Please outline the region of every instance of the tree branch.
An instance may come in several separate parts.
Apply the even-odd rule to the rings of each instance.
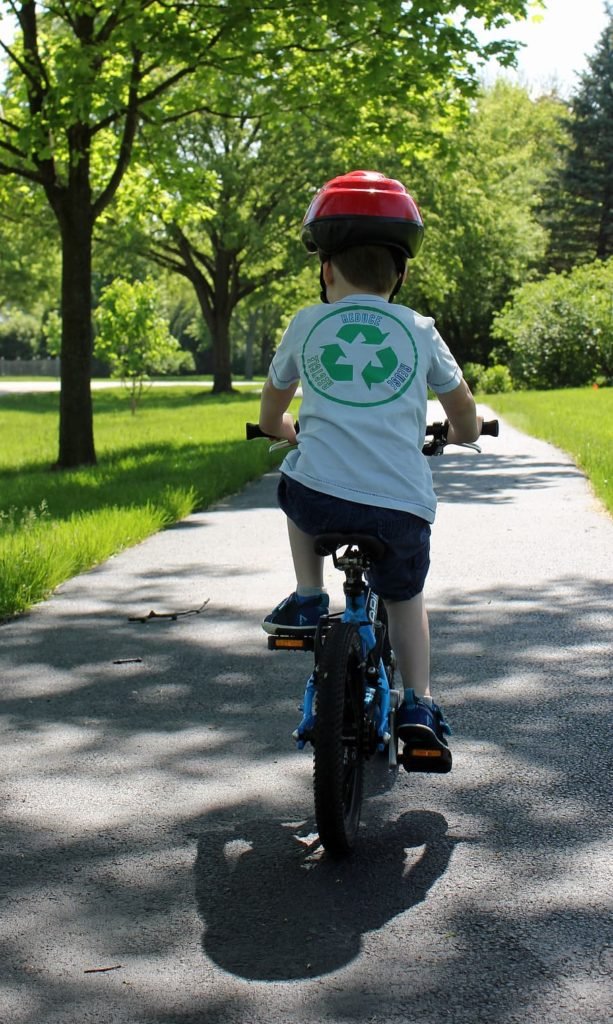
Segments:
[[[7,164],[0,161],[0,174],[5,175],[9,175],[10,174],[18,176],[39,185],[44,185],[45,181],[43,174],[39,172],[31,171],[24,167],[17,167],[13,165]]]
[[[30,109],[32,114],[39,114],[42,109],[45,96],[49,86],[47,76],[39,53],[38,42],[36,4],[31,0],[27,0],[20,8],[17,14],[23,37],[24,56],[30,59],[33,67],[38,74],[34,74],[26,62],[17,64],[30,84],[27,89]]]
[[[140,80],[140,74],[139,70],[141,55],[138,51],[133,51],[133,58],[128,99],[125,116],[124,128],[117,160],[114,170],[106,186],[92,205],[92,214],[94,221],[111,201],[116,192],[129,164],[138,122],[139,107],[138,92],[138,84]]]

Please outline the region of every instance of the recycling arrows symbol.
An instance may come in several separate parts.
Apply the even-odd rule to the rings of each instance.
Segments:
[[[376,352],[377,363],[371,361],[363,368],[361,376],[370,391],[374,384],[383,382],[391,375],[398,365],[398,357],[393,349],[388,346]],[[354,368],[350,363],[340,361],[347,359],[344,348],[336,342],[322,346],[321,362],[330,377],[336,381],[353,381]],[[372,325],[346,324],[337,333],[336,337],[351,345],[358,338],[366,345],[381,346],[389,334],[380,331],[378,327]]]
[[[376,366],[370,361],[364,368],[362,372],[362,376],[370,391],[374,383],[381,383],[389,377],[397,367],[399,362],[395,352],[392,348],[387,347],[376,353],[377,358],[380,366]]]
[[[344,363],[339,363],[339,360],[346,358],[344,350],[338,343],[324,345],[322,348],[321,363],[331,378],[336,381],[351,381],[353,378],[353,368],[350,364]]]

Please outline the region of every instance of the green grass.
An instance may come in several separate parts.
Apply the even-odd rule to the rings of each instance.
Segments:
[[[266,442],[245,443],[244,421],[257,419],[259,399],[252,391],[221,398],[191,386],[150,390],[137,415],[131,416],[125,394],[118,390],[94,392],[96,442],[99,464],[94,468],[63,472],[49,471],[57,455],[57,393],[4,395],[0,401],[0,620],[22,612],[49,594],[61,582],[227,494],[236,491],[280,460],[269,455]],[[596,493],[613,513],[613,389],[584,389],[549,392],[522,392],[479,397],[518,428],[549,441],[568,452],[589,477]]]
[[[613,514],[613,388],[595,389],[589,388],[531,392],[515,392],[507,394],[478,396],[480,400],[492,408],[520,430],[551,443],[568,453],[588,477],[595,493],[605,505],[609,512]]]
[[[131,416],[125,395],[118,391],[94,391],[97,467],[53,473],[49,468],[57,457],[58,394],[26,394],[3,396],[0,403],[0,619],[22,612],[49,594],[58,584],[166,526],[240,488],[279,461],[269,455],[266,442],[244,442],[244,421],[257,419],[259,399],[253,392],[221,397],[189,388],[167,388],[149,392],[136,416]]]

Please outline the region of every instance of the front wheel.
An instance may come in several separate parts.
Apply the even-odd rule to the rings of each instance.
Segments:
[[[331,856],[344,856],[353,848],[359,824],[362,803],[364,760],[364,692],[361,667],[362,659],[361,640],[356,626],[339,622],[332,627],[321,650],[317,670],[316,697],[316,720],[314,740],[314,780],[315,814],[321,843]]]

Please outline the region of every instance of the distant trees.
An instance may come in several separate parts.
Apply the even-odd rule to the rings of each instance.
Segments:
[[[492,333],[511,368],[514,381],[520,386],[535,388],[579,386],[594,382],[613,384],[613,8],[607,4],[608,21],[567,108],[562,111],[563,132],[554,151],[550,172],[542,190],[542,203],[537,215],[550,237],[541,267],[550,271],[544,278],[518,286],[497,316]]]
[[[613,254],[613,6],[607,5],[608,21],[593,54],[588,59],[588,70],[581,75],[579,85],[570,101],[567,122],[567,135],[559,153],[560,166],[550,180],[545,199],[545,222],[552,232],[547,261],[552,268],[568,270],[577,263],[584,263],[596,259],[604,260]]]
[[[231,390],[232,384],[230,329],[238,304],[297,270],[300,247],[298,236],[299,211],[307,206],[328,146],[301,112],[287,112],[282,119],[275,115],[273,97],[260,91],[255,96],[243,95],[238,104],[243,113],[234,117],[221,118],[205,114],[190,118],[165,133],[164,141],[150,148],[148,164],[134,167],[128,185],[129,205],[121,202],[116,207],[116,242],[121,240],[159,266],[190,283],[211,345],[215,393]]]
[[[493,313],[506,302],[512,290],[535,274],[545,255],[548,234],[537,218],[542,188],[551,171],[562,129],[559,122],[564,107],[556,97],[531,98],[524,88],[501,81],[483,92],[474,103],[469,115],[447,138],[447,145],[440,155],[408,163],[408,183],[424,210],[426,229],[424,244],[417,261],[409,266],[409,276],[403,292],[411,303],[433,315],[459,360],[485,363],[492,347],[491,328]]]
[[[309,89],[319,89],[319,108],[336,113],[336,131],[352,131],[351,110],[380,94],[418,98],[421,91],[436,86],[442,108],[450,97],[474,92],[479,63],[497,51],[504,63],[512,59],[513,45],[505,42],[481,45],[470,25],[473,16],[496,28],[526,14],[529,0],[465,0],[462,8],[432,0],[409,5],[398,0],[352,2],[303,0],[291,4],[257,5],[243,1],[199,3],[150,0],[64,0],[60,3],[11,0],[0,7],[17,28],[12,43],[0,38],[6,65],[0,114],[0,173],[40,188],[57,222],[62,252],[61,314],[62,318],[62,368],[58,468],[96,463],[90,384],[92,349],[92,245],[94,228],[122,185],[144,123],[161,130],[198,110],[223,115],[233,112],[235,84],[276,83],[278,90],[277,104],[291,110],[304,105]],[[223,106],[210,107],[210,85],[224,76]],[[448,15],[451,10],[462,12],[453,21]]]

